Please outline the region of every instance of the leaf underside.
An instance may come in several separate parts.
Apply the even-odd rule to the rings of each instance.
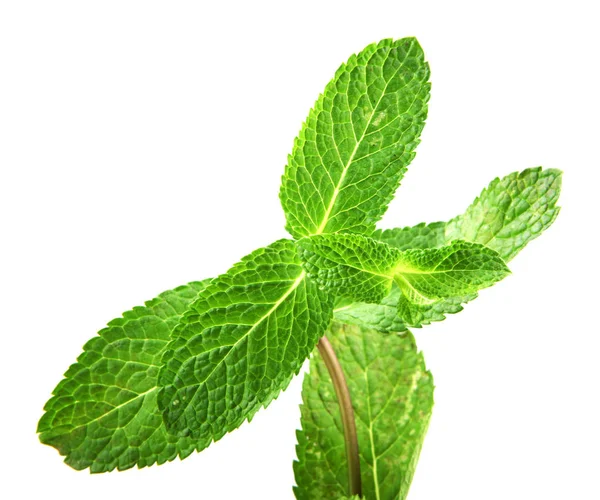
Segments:
[[[425,122],[430,89],[428,64],[424,60],[423,52],[415,38],[406,38],[396,41],[388,39],[369,46],[342,65],[315,104],[295,141],[282,181],[280,197],[287,221],[286,229],[296,238],[314,234],[343,232],[371,233],[386,210],[412,158]]]
[[[143,467],[172,460],[176,457],[185,458],[194,451],[203,449],[208,443],[186,437],[179,438],[167,432],[156,403],[158,375],[161,359],[172,331],[182,314],[210,280],[192,283],[163,293],[141,307],[136,307],[111,322],[84,346],[84,352],[65,374],[65,378],[59,383],[45,407],[45,413],[37,426],[41,441],[56,448],[70,466],[78,470],[89,468],[93,473],[127,469],[134,466]]]
[[[408,492],[428,425],[433,405],[433,380],[425,366],[422,354],[418,353],[412,335],[408,332],[402,335],[383,335],[379,332],[356,326],[333,322],[327,335],[335,350],[344,371],[352,398],[358,434],[363,497],[367,499],[405,499]],[[336,499],[348,495],[348,477],[344,438],[338,403],[333,385],[321,357],[316,352],[310,362],[310,369],[303,382],[303,403],[301,407],[302,430],[297,431],[297,461],[293,463],[296,481],[295,494],[299,500]]]
[[[476,293],[441,300],[436,302],[429,307],[414,311],[409,323],[399,315],[398,307],[401,296],[400,288],[394,284],[390,293],[380,302],[376,304],[360,302],[356,302],[346,297],[337,300],[334,310],[334,317],[336,321],[362,326],[384,333],[394,332],[399,333],[407,331],[409,326],[419,328],[425,325],[444,320],[447,314],[454,314],[464,310],[463,305],[477,297]]]
[[[330,321],[332,306],[330,299],[307,278],[299,260],[295,244],[288,240],[281,240],[249,255],[223,275],[213,280],[183,316],[163,359],[159,380],[161,387],[158,401],[169,431],[178,435],[190,435],[199,439],[217,440],[249,419],[262,407],[268,405],[290,382],[314,347]]]

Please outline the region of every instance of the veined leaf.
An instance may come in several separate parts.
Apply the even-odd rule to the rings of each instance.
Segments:
[[[301,258],[310,277],[321,286],[338,295],[350,297],[355,300],[370,302],[378,302],[390,293],[394,276],[394,269],[400,258],[401,252],[390,246],[361,235],[348,234],[318,235],[304,238],[298,241]]]
[[[334,317],[337,321],[361,326],[386,333],[393,332],[406,332],[408,327],[415,327],[419,328],[435,321],[442,321],[446,314],[453,314],[463,310],[463,305],[477,297],[476,293],[455,297],[440,300],[428,307],[410,311],[410,318],[403,318],[399,315],[398,308],[401,295],[400,288],[394,284],[390,293],[379,302],[375,304],[371,303],[357,302],[347,298],[337,300],[333,311]]]
[[[400,296],[400,289],[395,285],[393,285],[390,294],[386,296],[378,303],[373,303],[357,302],[350,298],[346,297],[341,297],[336,300],[333,312],[334,319],[339,322],[361,326],[383,332],[403,332],[407,331],[407,325],[398,314],[398,303]]]
[[[427,225],[423,223],[410,227],[389,229],[384,231],[378,230],[370,237],[386,243],[400,250],[437,248],[446,245],[451,241],[446,238],[446,222],[436,222]],[[464,238],[454,238],[457,239],[466,239]]]
[[[401,257],[394,270],[394,278],[401,290],[403,297],[413,304],[421,306],[427,306],[438,300],[468,294],[490,286],[507,276],[510,272],[504,262],[496,252],[482,245],[460,240],[456,240],[448,245],[434,249],[412,249],[401,252]]]
[[[213,280],[183,316],[164,357],[159,379],[161,387],[158,400],[169,431],[181,436],[189,435],[199,439],[217,440],[249,419],[262,407],[270,403],[298,372],[330,321],[332,308],[331,300],[308,279],[300,263],[295,244],[288,240],[281,240],[249,255],[223,275]]]
[[[509,272],[505,264],[496,252],[482,245],[458,240],[441,248],[400,251],[384,243],[357,234],[338,234],[334,235],[319,235],[303,239],[298,242],[308,275],[320,285],[338,295],[365,302],[378,302],[391,292],[393,281],[397,284],[401,292],[400,302],[401,310],[408,313],[403,319],[410,321],[418,311],[422,312],[440,300],[473,293],[480,289],[490,286],[505,277]]]
[[[84,352],[65,374],[65,378],[59,383],[45,407],[45,413],[37,426],[41,441],[56,448],[65,458],[65,463],[78,470],[89,468],[93,472],[103,472],[115,469],[124,470],[134,466],[143,467],[172,460],[177,456],[185,458],[195,450],[200,450],[208,444],[188,437],[178,438],[167,433],[161,414],[156,403],[158,375],[161,358],[169,340],[170,334],[182,314],[210,280],[192,283],[163,293],[142,307],[136,307],[111,322],[84,346]]]
[[[342,65],[317,101],[296,139],[283,176],[280,197],[287,220],[287,230],[296,238],[316,234],[345,231],[370,234],[385,211],[414,155],[425,122],[430,89],[428,64],[424,60],[422,49],[414,37],[394,41],[388,39],[369,46]]]
[[[562,171],[537,167],[518,172],[514,172],[503,178],[496,178],[482,192],[463,214],[456,217],[446,223],[438,222],[427,225],[421,224],[411,227],[391,229],[377,232],[372,237],[402,250],[409,248],[429,248],[442,246],[455,239],[459,239],[482,244],[498,252],[505,262],[509,261],[532,240],[536,238],[555,221],[560,209],[556,204],[560,193]]]
[[[334,348],[346,377],[355,413],[361,463],[363,499],[405,499],[415,470],[433,406],[433,380],[425,366],[422,354],[418,353],[413,336],[408,332],[402,335],[385,335],[373,330],[333,322],[327,335]],[[303,383],[301,414],[302,431],[297,431],[298,444],[296,448],[298,461],[293,464],[296,481],[295,494],[298,500],[336,499],[348,494],[348,479],[343,430],[335,391],[326,368],[319,354],[315,352]]]
[[[560,192],[562,173],[558,170],[538,167],[512,173],[504,178],[494,180],[465,212],[448,222],[437,222],[426,225],[422,223],[417,226],[376,231],[372,237],[402,250],[413,248],[438,248],[447,244],[454,238],[483,244],[499,253],[506,263],[510,260],[532,240],[536,238],[553,223],[561,209],[556,205]],[[369,304],[347,300],[333,312],[338,320],[365,325],[386,332],[404,330],[406,326],[417,327],[445,319],[446,314],[460,312],[463,304],[477,297],[476,292],[462,297],[454,297],[437,302],[431,307],[419,311],[413,310],[412,321],[406,325],[398,316],[394,317],[390,304],[395,294],[395,290],[379,304]]]
[[[509,261],[532,240],[536,238],[554,222],[560,210],[556,205],[560,193],[562,172],[555,169],[543,170],[539,167],[525,170],[519,173],[515,172],[501,179],[495,179],[480,195],[464,214],[455,218],[448,223],[445,231],[447,240],[459,238],[483,244],[497,251],[505,261]]]

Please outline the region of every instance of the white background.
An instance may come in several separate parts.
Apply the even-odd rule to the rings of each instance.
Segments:
[[[436,382],[436,407],[409,500],[456,499],[600,499],[599,366],[598,234],[600,89],[598,17],[591,1],[449,2],[231,2],[3,1],[0,8],[0,246],[2,322],[0,496],[11,499],[202,498],[292,499],[295,434],[299,422],[300,378],[265,412],[203,453],[159,467],[100,475],[76,472],[65,466],[54,449],[39,444],[34,429],[51,391],[87,339],[110,319],[162,291],[192,280],[215,276],[254,249],[286,236],[277,191],[291,143],[313,102],[342,61],[371,42],[387,37],[418,36],[431,65],[433,86],[429,117],[418,152],[381,226],[390,227],[450,218],[463,210],[493,177],[538,165],[565,170],[561,214],[552,228],[510,263],[514,274],[482,295],[458,315],[416,333]]]

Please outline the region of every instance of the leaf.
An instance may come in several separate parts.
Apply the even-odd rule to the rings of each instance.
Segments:
[[[426,369],[422,354],[418,353],[412,334],[388,335],[356,326],[333,322],[327,335],[335,350],[346,377],[354,406],[359,445],[363,498],[368,499],[406,498],[427,429],[433,405],[433,379]],[[297,486],[293,489],[298,500],[336,499],[348,493],[347,462],[339,406],[331,380],[321,357],[315,352],[303,382],[301,417],[302,430],[297,431],[297,461],[293,463]]]
[[[499,253],[507,263],[532,240],[536,238],[553,223],[561,209],[556,205],[560,192],[562,172],[555,169],[543,170],[539,167],[509,174],[503,178],[494,180],[464,213],[448,222],[422,223],[417,226],[376,231],[372,237],[402,250],[413,248],[439,248],[454,239],[466,240],[486,245]],[[407,326],[398,316],[394,317],[390,306],[394,293],[393,289],[391,294],[379,304],[368,304],[347,300],[340,311],[337,305],[334,314],[336,319],[372,327],[384,332],[403,331]],[[437,302],[427,310],[415,311],[408,326],[418,327],[445,319],[446,314],[459,312],[463,309],[462,305],[478,296],[474,293],[466,296],[450,298]]]
[[[427,225],[423,223],[410,227],[390,229],[382,231],[378,230],[371,236],[372,238],[386,243],[400,250],[436,248],[443,246],[451,241],[446,238],[445,230],[446,226],[446,222],[435,222]],[[463,238],[454,238],[457,239],[465,239]]]
[[[90,467],[91,472],[105,472],[115,469],[124,470],[134,466],[143,467],[172,460],[177,456],[184,458],[209,444],[188,437],[178,438],[167,433],[156,403],[158,370],[161,358],[169,340],[170,334],[183,312],[210,280],[192,283],[163,293],[142,307],[136,307],[111,322],[84,346],[84,352],[65,374],[65,378],[59,383],[45,407],[45,413],[37,426],[41,442],[55,447],[71,467],[80,470]]]
[[[490,286],[507,276],[510,272],[504,262],[496,252],[480,244],[457,240],[441,248],[431,249],[412,249],[401,252],[401,258],[394,270],[394,278],[401,290],[403,297],[412,304],[419,306],[427,306],[438,300],[468,294]]]
[[[529,242],[537,237],[554,222],[560,210],[556,205],[560,193],[562,172],[555,169],[543,170],[539,167],[525,170],[519,173],[515,172],[501,179],[495,179],[480,195],[464,214],[450,221],[446,228],[446,239],[460,238],[483,244],[495,250],[508,262]]]
[[[342,65],[315,104],[295,141],[282,181],[280,197],[287,221],[286,229],[296,238],[320,233],[353,232],[370,234],[386,210],[413,156],[426,118],[430,88],[429,69],[420,46],[414,37],[396,40],[389,39],[370,45]]]
[[[394,284],[390,293],[377,304],[358,302],[345,298],[337,301],[333,312],[335,320],[376,330],[384,333],[397,332],[406,332],[408,327],[420,327],[445,319],[445,314],[454,314],[463,310],[463,305],[477,297],[477,293],[440,300],[436,302],[427,308],[416,311],[411,311],[411,316],[407,319],[400,316],[398,312],[398,307],[401,294],[399,287]]]
[[[398,287],[393,284],[391,293],[385,297],[377,304],[361,302],[356,302],[350,298],[344,297],[337,300],[333,311],[334,319],[339,322],[357,325],[383,332],[403,332],[407,331],[407,326],[403,320],[398,316],[398,303],[400,296],[400,291]]]
[[[393,271],[400,257],[401,252],[390,246],[361,235],[353,234],[337,234],[333,235],[317,235],[299,240],[300,254],[309,276],[319,285],[338,295],[350,297],[355,300],[370,302],[378,302],[388,295],[391,289],[394,275]]]
[[[213,280],[183,316],[164,357],[159,379],[161,387],[158,402],[169,431],[177,435],[216,441],[254,415],[261,407],[269,404],[297,373],[323,333],[331,318],[332,304],[329,298],[308,279],[299,260],[295,244],[288,240],[281,240],[249,255],[223,275]]]
[[[509,261],[532,240],[536,238],[555,221],[560,209],[556,204],[560,193],[562,171],[538,167],[512,173],[501,179],[496,178],[482,192],[463,214],[458,216],[446,223],[438,222],[427,225],[421,224],[412,227],[391,229],[376,232],[373,237],[399,249],[439,247],[455,239],[459,239],[482,244],[498,252],[505,262]]]
[[[409,322],[440,300],[474,293],[478,290],[490,286],[504,277],[510,272],[497,253],[482,245],[458,240],[441,248],[400,251],[386,244],[361,235],[349,234],[319,235],[303,239],[298,242],[307,272],[319,285],[340,296],[346,296],[354,300],[377,303],[390,293],[394,281],[402,293],[399,304],[403,319]]]

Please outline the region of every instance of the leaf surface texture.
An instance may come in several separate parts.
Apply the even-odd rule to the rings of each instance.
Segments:
[[[429,421],[433,404],[433,379],[426,369],[422,354],[418,353],[413,336],[408,332],[402,335],[383,335],[379,332],[356,326],[333,322],[327,334],[344,371],[353,402],[358,436],[364,499],[405,499],[412,479]],[[297,432],[297,460],[294,464],[296,482],[295,495],[299,500],[336,499],[348,495],[347,464],[343,431],[338,403],[333,385],[321,357],[315,352],[303,382],[301,417],[302,430]]]
[[[287,220],[287,230],[296,238],[309,235],[345,231],[370,234],[384,213],[413,157],[426,117],[430,89],[428,65],[425,61],[422,49],[414,38],[395,40],[387,39],[369,46],[342,65],[315,104],[295,141],[282,181],[280,197]]]
[[[480,289],[490,286],[505,277],[509,272],[505,264],[496,252],[482,245],[458,240],[439,248],[399,250],[384,243],[357,234],[337,234],[333,235],[318,235],[300,240],[301,254],[309,276],[321,286],[335,294],[360,301],[378,303],[388,296],[395,282],[400,291],[399,304],[400,317],[405,321],[411,322],[425,311],[429,311],[432,305],[442,300],[473,293]]]
[[[330,321],[332,309],[331,300],[308,279],[301,265],[295,244],[288,240],[281,240],[248,255],[226,273],[214,279],[183,316],[164,357],[160,377],[159,404],[170,432],[216,441],[254,415],[260,408],[269,404],[298,372]]]
[[[464,213],[447,222],[423,223],[415,226],[376,231],[372,237],[402,250],[412,249],[439,248],[456,239],[469,241],[485,245],[499,253],[505,262],[509,261],[532,240],[536,238],[554,222],[560,210],[557,203],[560,192],[562,171],[537,167],[514,173],[491,182]],[[377,304],[368,304],[347,299],[336,306],[335,317],[341,321],[360,324],[386,332],[393,331],[402,331],[408,326],[418,327],[445,319],[445,314],[460,312],[463,304],[477,297],[476,293],[446,299],[437,302],[428,308],[415,309],[409,323],[394,314],[390,304],[397,293],[393,288],[391,294]]]
[[[207,443],[186,437],[179,438],[168,434],[156,402],[160,362],[172,331],[182,314],[210,280],[203,282],[195,282],[163,293],[143,306],[134,308],[111,322],[84,346],[84,352],[65,374],[64,378],[53,391],[53,396],[45,406],[45,413],[37,426],[41,441],[56,448],[64,456],[67,464],[78,470],[90,468],[91,472],[103,472],[115,469],[124,470],[134,466],[143,467],[172,460],[177,456],[185,458],[196,449],[201,450]]]

